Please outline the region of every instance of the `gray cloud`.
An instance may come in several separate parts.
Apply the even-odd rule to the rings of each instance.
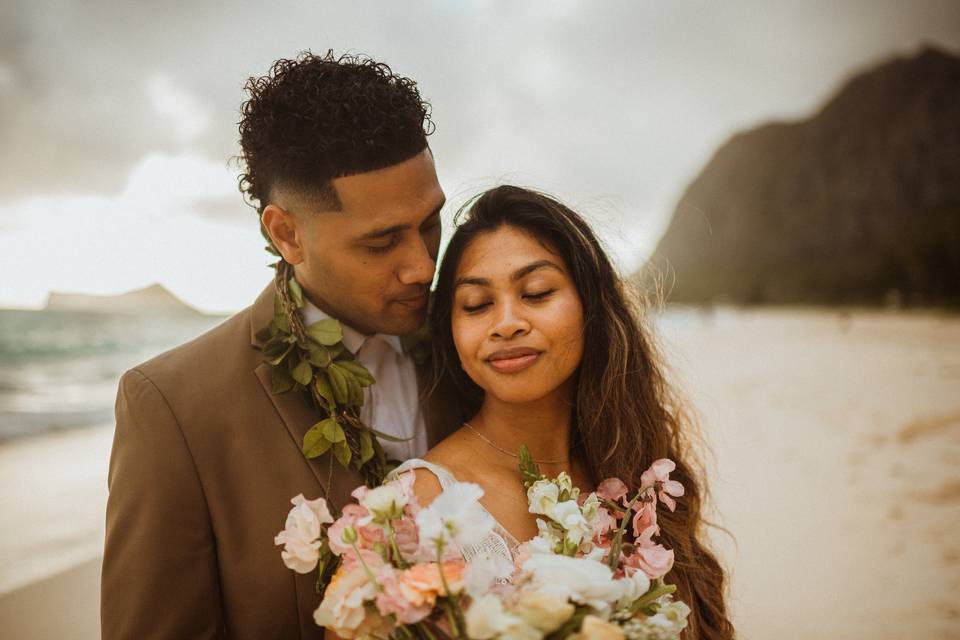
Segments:
[[[467,190],[503,177],[528,181],[579,200],[621,210],[625,217],[666,214],[682,187],[717,145],[735,130],[766,118],[800,116],[814,109],[852,70],[898,51],[909,51],[924,41],[960,45],[960,11],[952,0],[904,3],[892,1],[763,3],[563,2],[270,3],[232,2],[123,3],[13,0],[4,4],[0,31],[0,186],[7,198],[53,192],[116,192],[134,163],[150,151],[197,152],[219,163],[236,153],[236,121],[245,77],[264,72],[272,60],[305,49],[368,52],[416,79],[433,104],[437,130],[433,140],[442,180],[453,190]],[[151,105],[147,82],[164,76],[208,114],[209,126],[190,136]],[[238,193],[236,203],[207,203],[198,209],[214,217],[240,218],[247,213]]]

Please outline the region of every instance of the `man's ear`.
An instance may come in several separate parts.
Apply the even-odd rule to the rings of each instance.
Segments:
[[[266,207],[261,215],[261,221],[272,241],[287,263],[294,265],[303,262],[303,251],[301,235],[302,231],[301,226],[294,216],[275,204],[271,204]]]

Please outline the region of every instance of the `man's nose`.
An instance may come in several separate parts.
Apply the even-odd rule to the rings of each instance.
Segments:
[[[430,285],[433,279],[436,263],[423,239],[418,239],[401,267],[396,274],[402,285]]]

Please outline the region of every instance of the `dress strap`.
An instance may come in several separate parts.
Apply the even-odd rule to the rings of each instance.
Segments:
[[[418,468],[424,468],[430,471],[438,480],[443,490],[449,488],[452,484],[456,483],[456,479],[450,471],[440,465],[418,458],[413,458],[404,462],[392,471],[387,477],[388,481],[394,479],[400,474]]]

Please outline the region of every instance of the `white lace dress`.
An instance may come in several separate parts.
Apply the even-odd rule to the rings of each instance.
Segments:
[[[506,530],[491,514],[495,524],[493,531],[480,543],[461,549],[461,553],[466,561],[470,562],[476,559],[499,557],[513,564],[513,556],[520,544],[515,537]],[[400,474],[420,467],[429,470],[438,480],[442,489],[446,490],[449,486],[457,481],[451,472],[440,465],[417,458],[408,460],[400,465],[387,476],[386,480],[393,480]]]

